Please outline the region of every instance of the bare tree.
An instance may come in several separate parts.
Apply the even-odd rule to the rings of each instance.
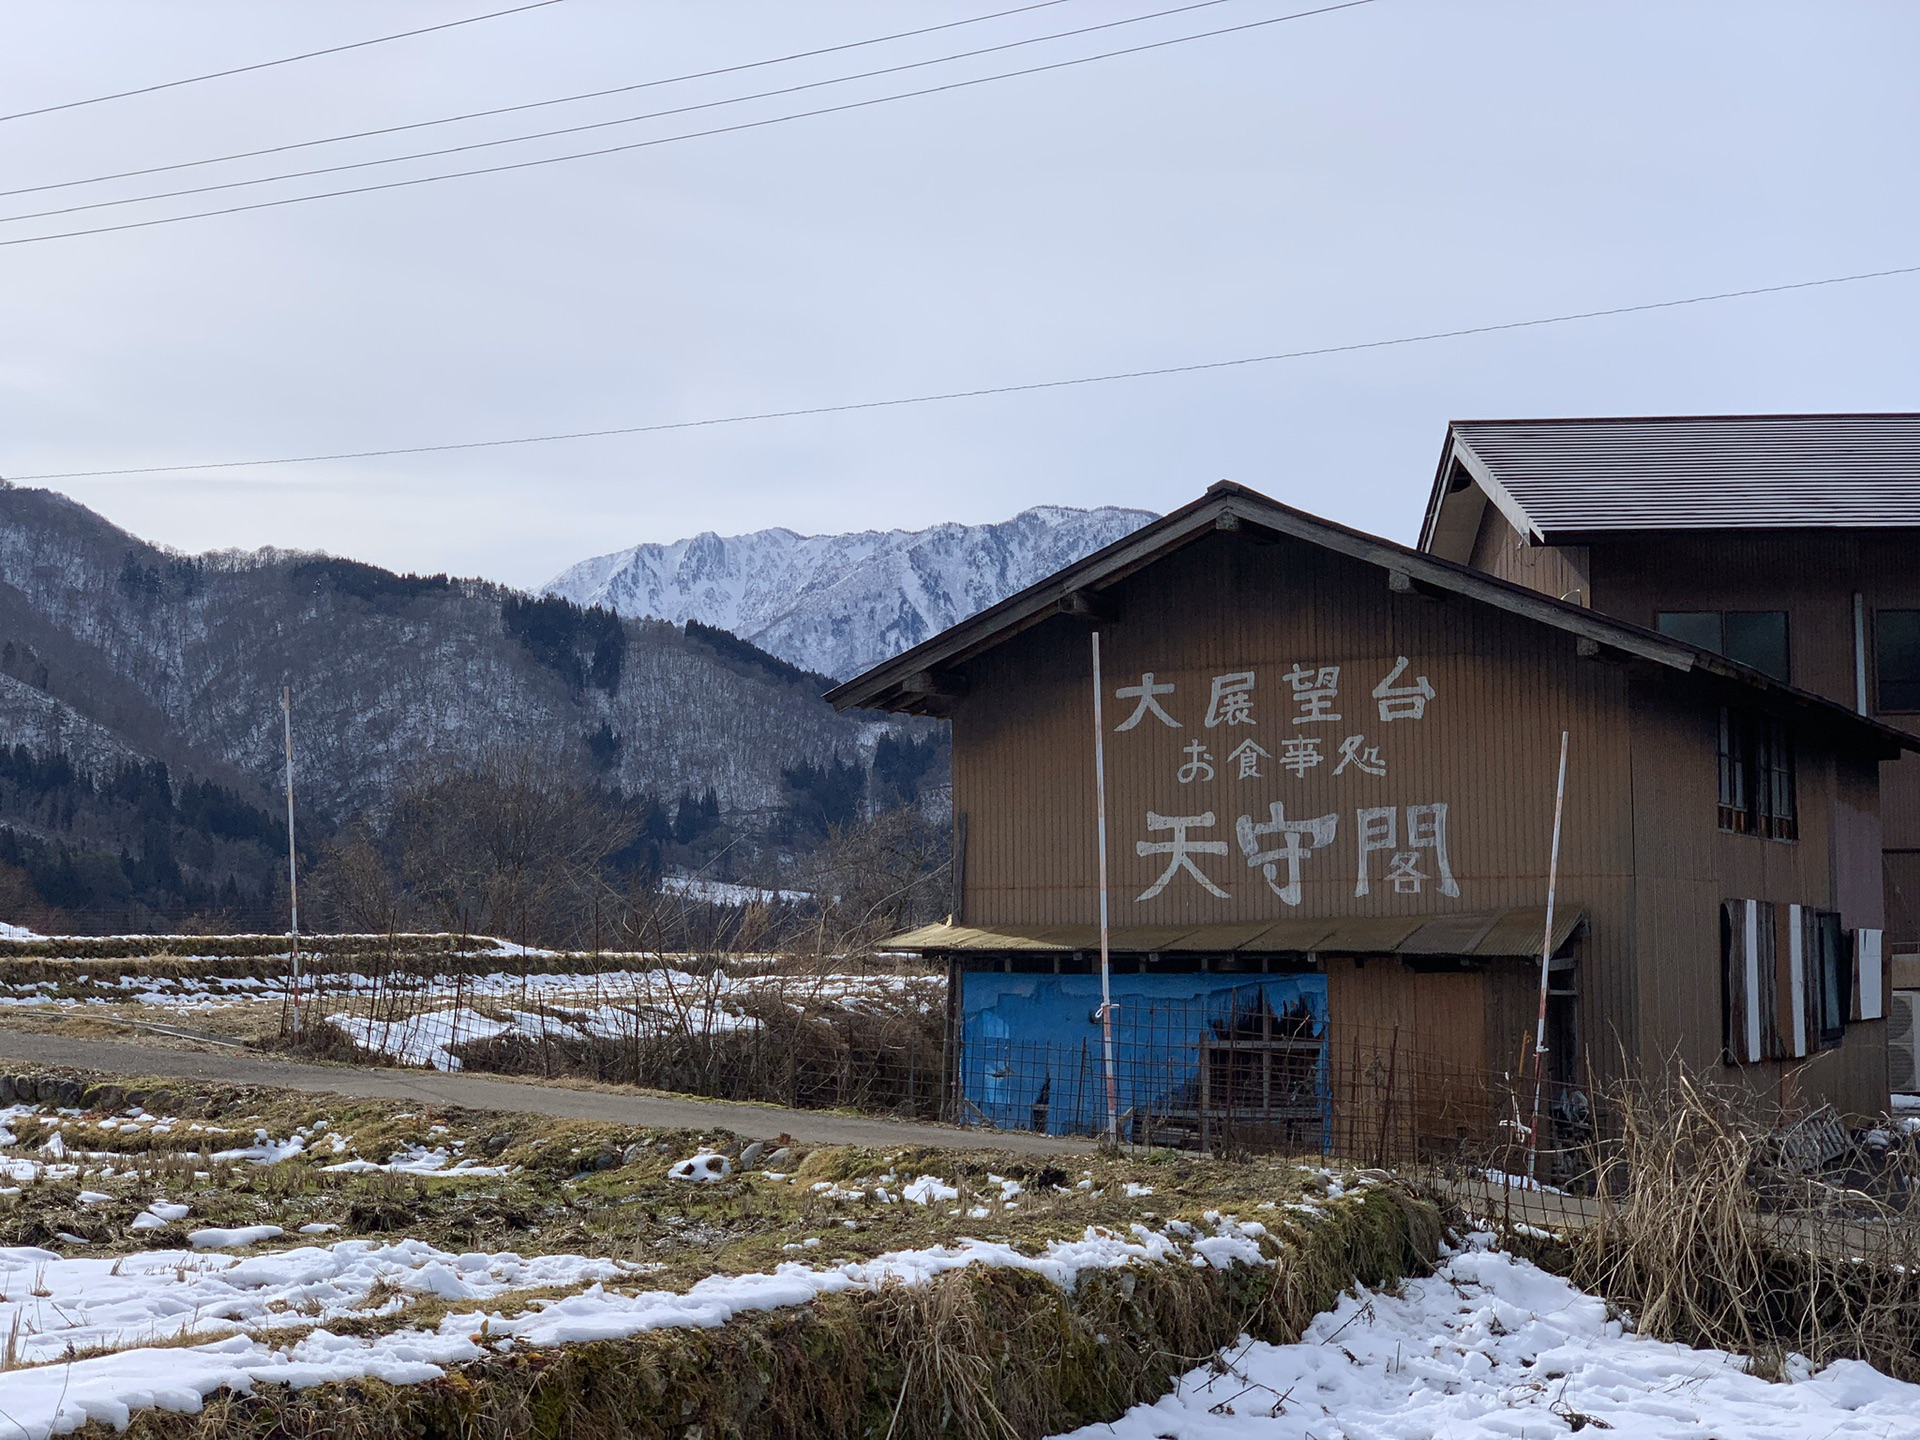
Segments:
[[[633,840],[637,826],[612,798],[526,752],[498,752],[475,759],[434,765],[400,789],[383,827],[357,824],[329,847],[314,881],[336,924],[372,932],[416,924],[462,933],[491,933],[529,943],[576,944],[590,939],[601,911],[618,911],[622,897],[603,875],[606,860]]]
[[[374,831],[363,821],[357,821],[326,843],[307,884],[323,922],[342,932],[380,934],[407,928],[410,922],[393,871]]]
[[[904,806],[867,820],[833,828],[806,876],[819,906],[825,946],[836,949],[869,943],[940,916],[948,910],[950,842],[945,829],[931,824],[916,808]]]

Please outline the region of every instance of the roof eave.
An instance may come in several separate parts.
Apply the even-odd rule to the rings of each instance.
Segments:
[[[853,708],[903,709],[922,714],[930,707],[908,700],[906,686],[916,677],[935,674],[1056,615],[1066,612],[1074,597],[1109,585],[1165,554],[1210,532],[1228,509],[1230,497],[1243,488],[1223,482],[1210,488],[1206,495],[1061,570],[827,692],[823,698],[838,711]]]
[[[1240,485],[1220,482],[1199,499],[828,692],[824,698],[837,709],[872,708],[938,714],[938,689],[907,690],[918,677],[935,677],[1064,610],[1062,605],[1078,592],[1095,592],[1214,530],[1250,526],[1326,548],[1415,581],[1555,628],[1614,653],[1683,673],[1697,670],[1776,695],[1797,707],[1815,711],[1834,726],[1857,729],[1880,746],[1920,751],[1920,739],[1830,701],[1681,642],[1458,564],[1296,510]]]

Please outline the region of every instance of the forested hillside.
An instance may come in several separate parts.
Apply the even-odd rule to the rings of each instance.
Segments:
[[[531,598],[488,581],[396,574],[332,556],[272,551],[183,556],[154,547],[51,491],[0,487],[0,821],[0,920],[27,914],[95,929],[181,923],[261,923],[276,912],[282,685],[293,687],[296,778],[304,841],[317,855],[348,826],[363,836],[390,830],[396,799],[468,774],[539,776],[541,785],[595,797],[627,839],[614,851],[624,884],[673,860],[720,861],[728,873],[764,869],[850,810],[819,777],[852,777],[864,812],[877,745],[919,734],[887,719],[835,715],[818,698],[829,683],[717,629],[629,619],[555,597]]]

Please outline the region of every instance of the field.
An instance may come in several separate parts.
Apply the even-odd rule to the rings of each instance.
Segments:
[[[0,1075],[0,1435],[120,1430],[139,1436],[758,1436],[1105,1435],[1263,1440],[1575,1433],[1793,1440],[1911,1434],[1920,1390],[1843,1356],[1868,1353],[1900,1375],[1912,1367],[1910,1267],[1821,1254],[1835,1239],[1907,1245],[1912,1227],[1884,1201],[1799,1178],[1800,1218],[1839,1216],[1798,1260],[1777,1242],[1791,1193],[1775,1182],[1766,1217],[1721,1202],[1773,1154],[1767,1134],[1729,1125],[1709,1095],[1644,1114],[1639,1166],[1596,1226],[1592,1201],[1456,1167],[1399,1172],[1285,1158],[1164,1151],[1021,1153],[915,1145],[858,1148],[318,1095],[261,1087],[39,1071]],[[889,963],[562,957],[479,945],[399,962],[374,952],[323,958],[303,991],[298,1049],[334,1059],[617,1081],[672,1063],[708,1094],[795,1081],[760,1058],[810,1043],[862,1109],[890,1108],[846,1087],[850,1073],[939,1030],[940,979]],[[262,954],[0,959],[0,1024],[172,1046],[288,1043],[284,962]],[[1875,1192],[1905,1193],[1914,1126],[1896,1119],[1872,1135]],[[1755,1328],[1776,1285],[1802,1290],[1822,1303]]]
[[[88,1420],[120,1425],[139,1406],[192,1412],[214,1391],[238,1392],[264,1381],[303,1388],[374,1378],[401,1384],[563,1345],[701,1328],[836,1296],[881,1294],[971,1269],[1021,1274],[1065,1293],[1093,1271],[1229,1272],[1268,1269],[1293,1230],[1360,1211],[1386,1178],[1275,1163],[1230,1165],[1167,1153],[1062,1165],[973,1153],[742,1145],[732,1137],[313,1100],[290,1092],[103,1084],[47,1075],[6,1079],[0,1121],[0,1319],[6,1419],[33,1435]],[[1383,1200],[1370,1224],[1404,1251],[1407,1210]]]
[[[309,960],[296,993],[284,954],[225,953],[227,941],[218,953],[76,958],[0,956],[0,1023],[81,1033],[140,1032],[297,1051],[326,1059],[632,1084],[712,1097],[926,1117],[939,1113],[945,978],[911,961],[882,958],[555,954],[488,941],[412,936],[413,946],[381,945],[381,937],[340,937]]]

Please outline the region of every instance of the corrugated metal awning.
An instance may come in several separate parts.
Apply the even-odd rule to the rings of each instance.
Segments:
[[[1309,919],[1196,926],[1121,926],[1110,929],[1109,948],[1113,953],[1132,954],[1439,955],[1485,958],[1538,957],[1545,924],[1545,907],[1519,907],[1495,911],[1422,916]],[[933,954],[1000,954],[1097,952],[1100,941],[1094,925],[1044,927],[1004,926],[988,928],[943,924],[924,926],[886,941],[883,948]],[[1575,906],[1556,908],[1553,947],[1557,954],[1584,918],[1584,910]]]

